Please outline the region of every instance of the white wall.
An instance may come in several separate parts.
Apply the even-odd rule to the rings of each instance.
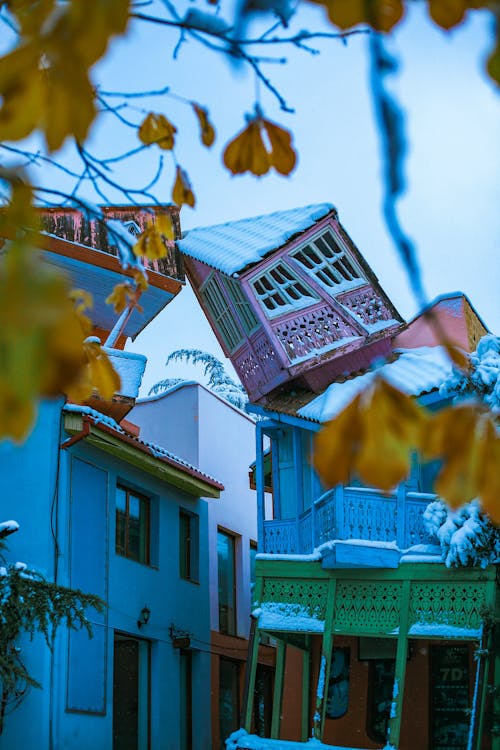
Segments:
[[[221,481],[225,488],[219,500],[208,500],[209,514],[209,565],[211,628],[218,631],[217,527],[222,527],[236,536],[237,612],[237,635],[248,636],[250,603],[250,540],[257,541],[256,493],[249,488],[248,472],[250,463],[255,459],[255,426],[253,420],[199,384],[186,383],[158,398],[139,401],[127,418],[141,427],[140,439],[155,442],[180,457],[195,463],[199,469]]]

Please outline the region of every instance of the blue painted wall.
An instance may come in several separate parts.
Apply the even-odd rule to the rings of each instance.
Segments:
[[[14,518],[22,527],[9,541],[9,557],[36,566],[52,579],[57,571],[57,582],[95,592],[109,602],[104,617],[91,612],[95,638],[90,642],[83,633],[69,633],[65,627],[60,628],[53,656],[39,640],[22,644],[27,664],[43,685],[43,690],[33,689],[18,709],[7,718],[4,732],[0,739],[0,750],[58,750],[64,748],[75,750],[112,748],[113,639],[115,630],[151,641],[151,750],[179,750],[179,665],[180,653],[173,648],[168,629],[171,624],[190,632],[192,645],[197,649],[193,656],[194,749],[205,750],[210,746],[210,644],[207,530],[207,503],[171,487],[144,472],[80,441],[68,450],[59,452],[60,404],[43,404],[36,427],[28,441],[20,446],[0,443],[0,514],[3,520]],[[118,481],[140,490],[152,499],[153,566],[144,565],[115,554],[115,490]],[[200,514],[200,580],[198,585],[179,578],[179,507]],[[136,621],[145,603],[152,612],[149,624],[139,629]],[[53,534],[57,535],[58,557]]]

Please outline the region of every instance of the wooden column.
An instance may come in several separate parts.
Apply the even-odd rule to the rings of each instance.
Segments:
[[[309,729],[309,717],[310,695],[310,647],[311,637],[307,634],[305,637],[305,649],[302,656],[302,710],[301,733],[301,741],[304,742],[308,741]]]
[[[330,671],[331,659],[333,647],[334,613],[336,583],[336,579],[331,579],[329,587],[327,604],[325,618],[325,627],[323,635],[316,701],[315,713],[313,719],[312,737],[319,740],[323,739],[325,713],[326,709],[326,700]]]
[[[262,426],[258,421],[256,424],[256,460],[255,475],[257,498],[257,516],[258,548],[259,552],[265,551],[264,546],[264,530],[265,508],[265,495],[263,441]]]
[[[397,488],[396,505],[397,503],[397,518],[396,539],[397,545],[400,549],[404,549],[406,546],[405,541],[406,515],[405,511],[407,487],[405,482],[401,482]]]
[[[277,647],[274,685],[271,730],[271,739],[279,739],[280,731],[281,716],[283,692],[284,675],[286,656],[286,641],[279,639]]]
[[[255,681],[257,668],[260,637],[260,631],[258,627],[258,623],[254,620],[252,624],[249,641],[246,668],[244,688],[244,700],[242,708],[242,723],[243,727],[247,732],[251,732],[255,686]],[[255,584],[255,599],[256,603],[260,603],[262,599],[263,586],[264,582],[262,576],[257,576]]]
[[[401,605],[395,669],[395,676],[389,724],[389,733],[388,742],[397,750],[399,743],[404,695],[405,680],[408,646],[408,635],[407,637],[409,614],[409,604],[411,580],[404,580],[402,586]]]
[[[297,544],[297,553],[304,553],[308,551],[301,548],[300,530],[300,515],[303,510],[303,482],[302,451],[301,436],[299,428],[293,426],[293,450],[294,470],[295,492],[295,513]]]

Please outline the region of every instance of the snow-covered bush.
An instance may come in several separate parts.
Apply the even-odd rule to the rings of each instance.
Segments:
[[[459,397],[466,395],[474,395],[479,397],[490,407],[493,412],[500,412],[500,337],[489,334],[481,338],[477,346],[477,350],[470,355],[470,371],[466,374],[457,369],[442,385],[440,391],[443,395]]]
[[[475,500],[456,511],[452,510],[439,500],[429,504],[423,514],[424,527],[429,535],[437,539],[441,547],[443,559],[447,567],[472,566],[486,567],[489,563],[500,562],[500,528],[493,526],[486,516],[482,514],[479,503]]]

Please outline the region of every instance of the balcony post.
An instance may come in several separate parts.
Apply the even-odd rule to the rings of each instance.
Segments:
[[[264,527],[265,511],[265,497],[264,474],[263,436],[261,423],[257,422],[256,427],[256,470],[255,475],[257,498],[257,521],[258,543],[258,551],[261,552],[265,551]]]
[[[396,541],[397,545],[401,550],[407,547],[405,538],[406,532],[406,494],[407,488],[405,482],[401,482],[397,488],[396,508],[397,506],[396,519],[397,524],[396,529]]]
[[[273,698],[272,718],[271,723],[271,739],[279,739],[280,731],[283,690],[284,676],[286,656],[286,642],[281,639],[277,639],[275,675]]]
[[[407,657],[408,647],[408,635],[409,607],[411,580],[405,580],[402,585],[400,618],[395,667],[395,675],[389,725],[388,745],[392,746],[397,750],[399,743],[403,707]]]
[[[316,695],[316,705],[313,720],[312,737],[318,740],[322,740],[323,736],[330,669],[333,647],[334,615],[336,584],[336,579],[331,578],[329,584],[328,599],[326,609],[324,631],[322,641],[321,656]]]
[[[293,426],[293,453],[294,463],[295,497],[295,515],[297,542],[297,553],[303,553],[307,551],[302,548],[301,542],[300,527],[300,514],[303,509],[303,481],[302,458],[302,452],[301,437],[299,428]]]
[[[335,506],[335,536],[332,538],[343,539],[347,538],[344,526],[344,485],[340,484],[335,489],[335,500],[334,498]]]

